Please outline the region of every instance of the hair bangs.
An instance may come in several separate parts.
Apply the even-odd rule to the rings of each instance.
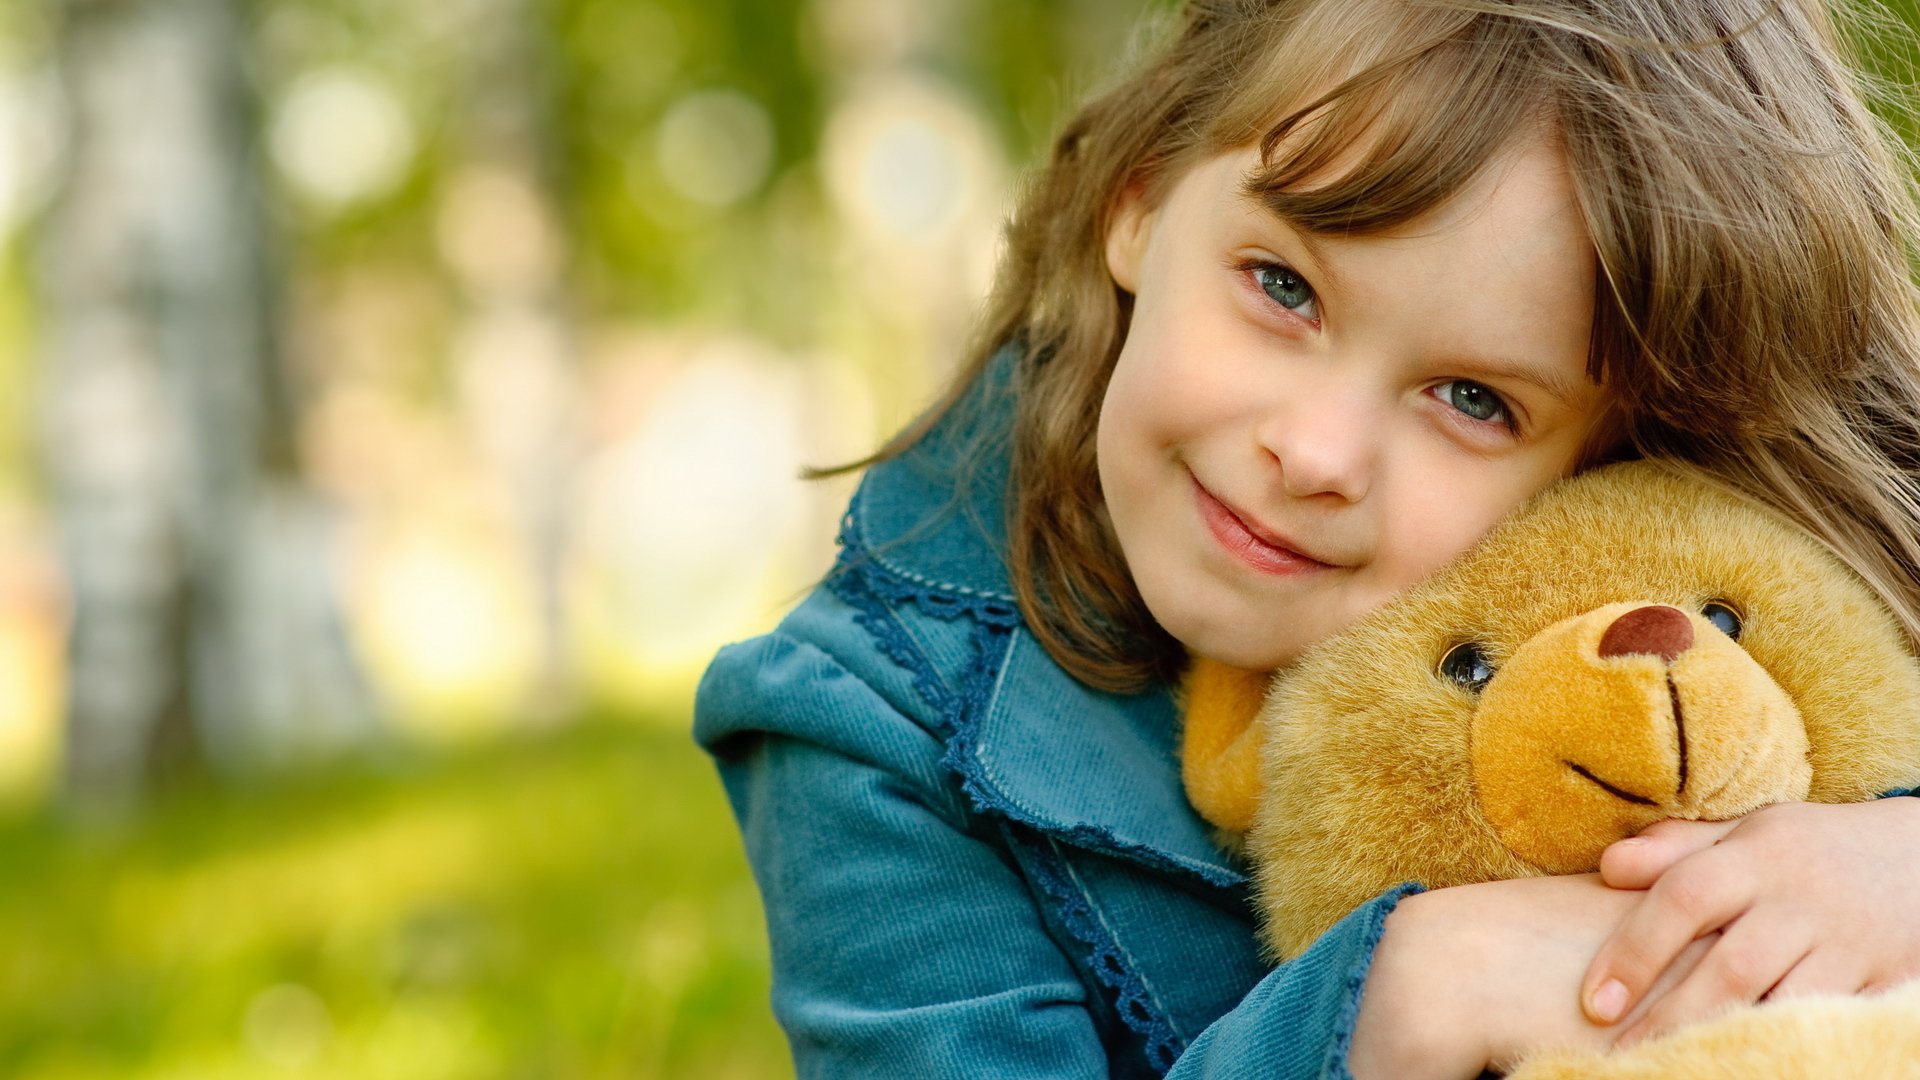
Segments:
[[[1250,177],[1247,188],[1277,215],[1308,232],[1365,234],[1382,231],[1416,219],[1462,190],[1527,126],[1548,123],[1551,113],[1526,52],[1529,38],[1524,27],[1509,19],[1465,16],[1429,30],[1393,54],[1345,78],[1331,90],[1273,123],[1260,140],[1263,166]]]

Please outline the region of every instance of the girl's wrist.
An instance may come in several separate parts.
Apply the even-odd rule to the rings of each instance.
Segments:
[[[1466,986],[1445,982],[1446,975],[1472,960],[1471,948],[1461,955],[1459,933],[1447,928],[1444,913],[1450,899],[1440,890],[1405,897],[1388,917],[1369,970],[1348,1062],[1355,1080],[1446,1078],[1479,1076],[1491,1058],[1484,1031],[1472,1022],[1474,1012]]]

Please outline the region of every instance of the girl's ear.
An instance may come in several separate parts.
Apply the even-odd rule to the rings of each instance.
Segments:
[[[1105,253],[1110,276],[1119,287],[1129,293],[1137,293],[1139,272],[1145,255],[1153,217],[1152,210],[1147,206],[1141,186],[1137,183],[1129,183],[1121,195],[1106,236]]]

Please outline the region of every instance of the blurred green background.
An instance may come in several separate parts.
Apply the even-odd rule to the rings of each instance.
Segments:
[[[850,480],[802,484],[799,468],[858,458],[914,413],[955,359],[988,278],[1010,195],[1064,113],[1173,8],[1166,0],[33,0],[0,5],[0,867],[0,1075],[12,1077],[759,1077],[791,1074],[769,1012],[762,917],[717,783],[686,735],[693,682],[716,646],[764,629],[825,570]],[[1913,49],[1911,27],[1884,37],[1884,56]]]
[[[826,569],[850,480],[803,484],[800,468],[858,458],[914,413],[955,358],[990,269],[1012,186],[1066,108],[1125,52],[1152,0],[33,0],[0,5],[0,867],[0,1075],[11,1077],[778,1077],[792,1072],[770,1012],[762,915],[716,778],[687,735],[693,680],[718,645],[764,630]]]

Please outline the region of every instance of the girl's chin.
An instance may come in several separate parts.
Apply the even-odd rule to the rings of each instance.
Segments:
[[[1271,671],[1287,665],[1297,658],[1298,650],[1279,643],[1291,642],[1293,634],[1277,631],[1264,636],[1241,633],[1206,632],[1202,629],[1188,638],[1175,633],[1175,637],[1185,645],[1190,656],[1248,671]]]

